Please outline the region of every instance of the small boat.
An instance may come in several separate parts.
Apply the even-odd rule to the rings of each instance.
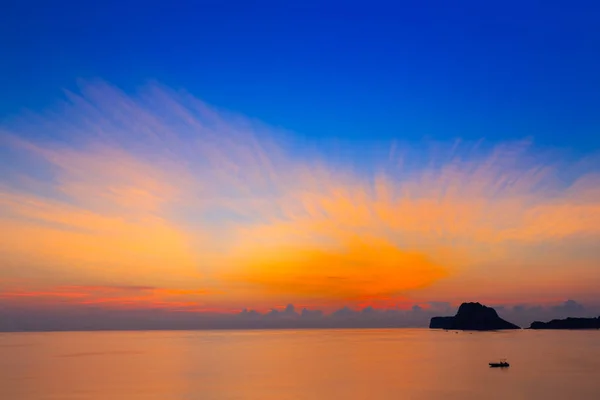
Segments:
[[[501,359],[500,362],[493,362],[489,363],[489,366],[493,368],[505,368],[510,366],[510,364],[505,360],[507,359]]]

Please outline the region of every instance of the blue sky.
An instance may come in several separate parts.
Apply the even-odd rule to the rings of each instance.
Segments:
[[[28,2],[11,0],[0,14],[0,237],[0,302],[38,311],[53,307],[163,308],[193,312],[235,312],[247,307],[265,310],[290,304],[329,311],[343,307],[403,308],[475,300],[490,304],[552,306],[570,299],[599,308],[600,248],[600,5],[595,2],[510,1],[318,2],[204,1],[190,2]]]
[[[176,3],[150,1],[56,2],[9,2],[1,19],[0,116],[12,116],[24,108],[39,110],[51,104],[65,88],[76,88],[77,79],[101,78],[130,91],[152,79],[174,88],[182,88],[218,107],[234,111],[295,132],[299,138],[335,143],[360,143],[377,141],[463,138],[495,141],[533,137],[537,144],[585,152],[598,148],[600,120],[600,27],[600,5],[592,1],[507,1],[490,3],[478,1],[330,2],[290,2],[205,1]]]

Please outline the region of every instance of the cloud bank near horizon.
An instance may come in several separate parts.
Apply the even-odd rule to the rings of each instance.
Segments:
[[[530,141],[499,143],[373,143],[339,152],[309,142],[296,135],[209,106],[190,95],[152,84],[131,95],[102,82],[82,83],[80,93],[67,93],[65,103],[42,114],[24,114],[0,126],[2,170],[0,177],[0,301],[42,308],[46,304],[94,305],[110,310],[146,307],[154,309],[235,310],[247,306],[261,310],[291,302],[313,309],[335,310],[341,306],[391,308],[434,301],[454,302],[465,297],[494,304],[551,303],[574,297],[593,304],[600,303],[594,283],[600,281],[598,241],[600,237],[600,170],[597,156],[572,160],[553,151],[539,149]]]

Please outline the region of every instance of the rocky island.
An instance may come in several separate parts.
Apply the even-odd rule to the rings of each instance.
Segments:
[[[530,324],[530,329],[600,329],[600,316],[596,318],[574,318],[570,317],[565,319],[555,319],[548,322],[544,322],[536,321]]]
[[[471,303],[462,303],[455,316],[433,317],[430,322],[429,328],[436,329],[465,330],[475,330],[480,331],[514,329],[520,329],[520,327],[502,319],[493,308],[485,306],[479,303]]]

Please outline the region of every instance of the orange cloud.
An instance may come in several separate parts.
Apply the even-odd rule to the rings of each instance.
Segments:
[[[191,252],[186,236],[161,218],[149,216],[130,220],[120,217],[103,215],[80,209],[35,198],[4,195],[2,199],[3,210],[10,212],[10,216],[0,220],[0,253],[4,259],[0,269],[5,276],[23,276],[56,274],[60,278],[93,279],[97,281],[112,280],[116,274],[125,282],[134,282],[138,284],[150,284],[173,281],[183,282],[199,277],[195,255]]]
[[[404,251],[384,240],[377,238],[351,237],[341,244],[323,247],[301,244],[295,246],[290,242],[284,246],[280,245],[258,244],[253,241],[234,251],[236,259],[231,262],[236,265],[236,270],[225,278],[259,285],[269,292],[298,299],[315,298],[352,301],[385,296],[397,296],[402,292],[426,286],[446,275],[444,268],[433,263],[423,254]]]

